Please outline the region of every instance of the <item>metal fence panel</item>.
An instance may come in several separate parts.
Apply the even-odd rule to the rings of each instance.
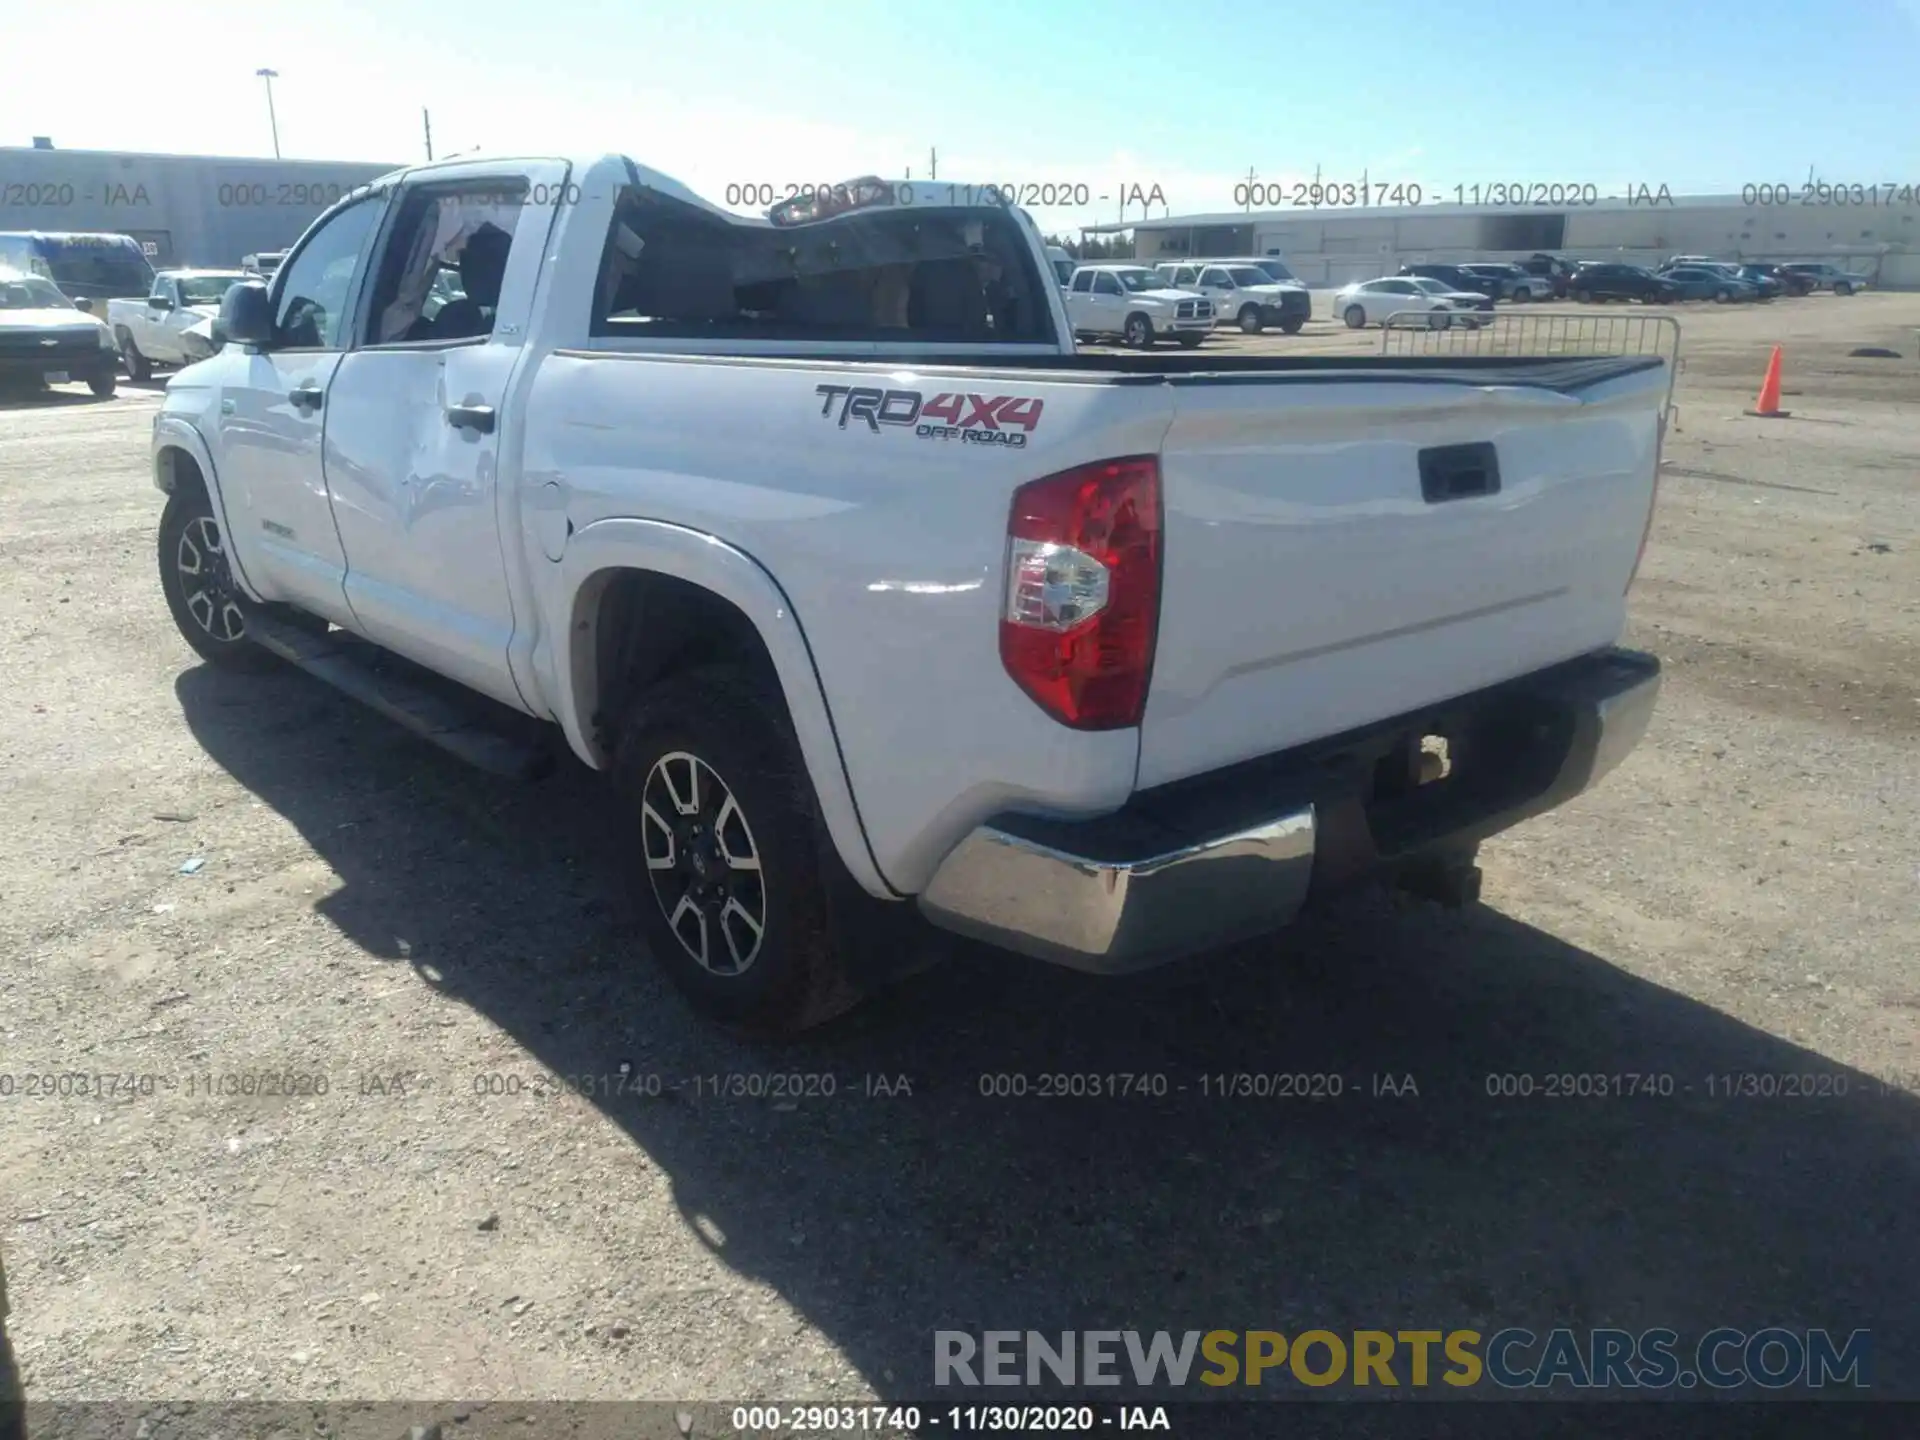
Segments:
[[[1529,307],[1523,311],[1469,312],[1395,312],[1383,322],[1381,354],[1404,356],[1659,356],[1666,364],[1670,410],[1674,378],[1679,368],[1680,326],[1675,316],[1654,314],[1596,314],[1590,311],[1545,311]]]

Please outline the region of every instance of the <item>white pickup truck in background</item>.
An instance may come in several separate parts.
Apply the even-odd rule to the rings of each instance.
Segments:
[[[1217,321],[1213,305],[1204,296],[1169,285],[1157,271],[1136,264],[1121,262],[1079,266],[1073,271],[1063,293],[1072,336],[1092,339],[1115,338],[1135,348],[1150,349],[1159,338],[1171,338],[1186,349],[1200,346]]]
[[[107,321],[113,332],[130,378],[138,382],[149,379],[154,365],[187,365],[214,354],[212,325],[228,287],[250,276],[242,270],[169,269],[157,272],[150,295],[143,299],[114,299],[107,301]]]
[[[1458,901],[1476,893],[1478,841],[1572,797],[1620,761],[1648,724],[1659,663],[1615,647],[1652,514],[1669,376],[1663,358],[1080,355],[1038,231],[1022,211],[952,205],[943,186],[867,180],[745,220],[624,157],[586,159],[460,160],[398,172],[317,219],[267,287],[236,285],[221,314],[232,343],[170,381],[152,433],[163,591],[182,634],[208,661],[241,669],[288,660],[492,770],[533,773],[556,732],[582,764],[610,773],[630,813],[636,900],[651,952],[704,1012],[762,1031],[791,1031],[842,1010],[911,948],[863,941],[904,915],[1089,971],[1130,970],[1283,926],[1312,898],[1373,875]]]

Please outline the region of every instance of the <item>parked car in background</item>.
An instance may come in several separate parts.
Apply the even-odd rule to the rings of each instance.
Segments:
[[[1567,297],[1569,281],[1579,268],[1579,262],[1545,252],[1537,252],[1524,261],[1518,262],[1521,268],[1529,274],[1547,281],[1551,287],[1552,298],[1561,299]]]
[[[1500,298],[1518,302],[1549,299],[1553,297],[1554,289],[1552,281],[1547,276],[1534,275],[1513,262],[1472,262],[1459,267],[1469,273],[1497,281],[1502,286]]]
[[[1445,328],[1450,325],[1456,307],[1440,293],[1434,293],[1422,288],[1416,281],[1428,277],[1394,276],[1356,282],[1340,289],[1333,297],[1331,314],[1343,320],[1349,328],[1359,329],[1369,324],[1384,324],[1390,315],[1405,312],[1427,313],[1434,328]],[[1450,292],[1455,293],[1473,293],[1476,303],[1488,298],[1473,292]]]
[[[1645,303],[1664,303],[1680,299],[1680,286],[1641,266],[1616,262],[1591,262],[1581,266],[1569,280],[1569,294],[1580,303],[1613,299],[1639,300]]]
[[[211,330],[228,287],[251,277],[243,270],[177,270],[159,271],[149,295],[143,299],[115,299],[107,302],[107,318],[130,377],[139,382],[150,378],[153,365],[186,365],[208,357],[217,349]]]
[[[1735,278],[1756,288],[1761,300],[1770,300],[1785,294],[1785,285],[1769,271],[1769,267],[1755,264],[1740,264],[1722,267]]]
[[[1297,283],[1283,285],[1275,281],[1267,270],[1255,264],[1224,260],[1206,260],[1189,262],[1160,262],[1159,272],[1173,287],[1202,294],[1212,303],[1220,323],[1235,323],[1244,333],[1258,334],[1269,325],[1295,334],[1307,320],[1311,305],[1305,288]]]
[[[1843,271],[1828,262],[1790,262],[1779,266],[1781,270],[1795,273],[1810,282],[1812,290],[1829,289],[1836,295],[1845,296],[1868,288],[1870,283],[1867,277]]]
[[[45,275],[0,270],[0,384],[11,383],[37,389],[48,384],[85,382],[97,397],[108,398],[115,394],[119,359],[111,331],[104,322],[84,312]]]
[[[1273,282],[1285,289],[1297,291],[1297,295],[1282,296],[1283,314],[1278,324],[1287,333],[1296,333],[1310,316],[1311,304],[1307,287],[1281,256],[1240,256],[1236,257],[1214,257],[1208,262],[1190,262],[1196,264],[1209,263],[1230,266],[1250,266],[1265,272]],[[1159,267],[1166,274],[1167,267],[1164,261]],[[1175,271],[1187,261],[1175,264]]]
[[[1198,346],[1215,324],[1215,307],[1202,295],[1170,286],[1159,272],[1130,262],[1083,265],[1074,270],[1064,295],[1068,317],[1075,337],[1119,337],[1127,344],[1144,349],[1165,335],[1188,349]]]
[[[1061,246],[1046,246],[1045,253],[1048,261],[1060,285],[1064,287],[1069,283],[1078,262]]]
[[[1721,269],[1704,265],[1680,265],[1665,268],[1659,272],[1659,277],[1677,288],[1680,298],[1684,300],[1711,300],[1722,303],[1757,300],[1760,293],[1757,287]]]
[[[1464,266],[1456,264],[1422,262],[1402,265],[1397,273],[1404,277],[1416,276],[1439,280],[1455,291],[1479,293],[1494,299],[1500,298],[1504,287],[1500,280],[1475,274]]]
[[[1772,280],[1788,297],[1801,296],[1811,293],[1814,287],[1811,278],[1800,273],[1787,270],[1776,264],[1759,262],[1752,262],[1739,267],[1742,277],[1751,279],[1763,277]]]
[[[1426,277],[1408,277],[1414,285],[1428,295],[1446,302],[1450,309],[1457,313],[1459,322],[1470,328],[1479,328],[1495,310],[1495,300],[1479,292],[1454,290],[1441,281]]]
[[[103,316],[108,299],[146,296],[155,274],[138,242],[126,234],[18,231],[0,233],[0,269],[22,274],[36,274],[52,281],[75,306],[86,312]]]
[[[285,257],[286,252],[262,252],[246,255],[242,261],[242,268],[255,276],[270,280]]]

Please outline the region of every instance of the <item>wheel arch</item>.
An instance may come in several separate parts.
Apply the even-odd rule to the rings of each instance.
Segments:
[[[156,419],[151,454],[154,487],[170,497],[180,490],[197,488],[208,497],[223,534],[234,535],[211,454],[199,432],[186,420],[163,413]],[[246,571],[241,547],[229,539],[225,547],[236,579],[250,598],[260,602],[262,595]]]
[[[849,872],[873,896],[899,898],[880,870],[869,845],[813,652],[792,603],[771,574],[754,557],[716,537],[660,521],[618,518],[594,522],[569,537],[560,562],[555,620],[565,625],[565,640],[554,648],[555,683],[551,692],[555,717],[575,752],[595,768],[607,769],[618,715],[650,684],[700,664],[729,659],[760,670],[776,685],[830,837]]]

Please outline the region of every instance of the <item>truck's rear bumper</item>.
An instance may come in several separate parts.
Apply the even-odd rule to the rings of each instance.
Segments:
[[[1004,815],[972,832],[950,853],[918,901],[928,917],[945,928],[1075,968],[1111,974],[1144,968],[1285,926],[1312,897],[1356,880],[1462,849],[1579,794],[1620,762],[1646,731],[1660,686],[1660,666],[1655,657],[1616,648],[1329,741],[1143,792],[1117,813],[1087,822]],[[1444,736],[1453,770],[1443,779],[1417,783],[1422,736]]]

